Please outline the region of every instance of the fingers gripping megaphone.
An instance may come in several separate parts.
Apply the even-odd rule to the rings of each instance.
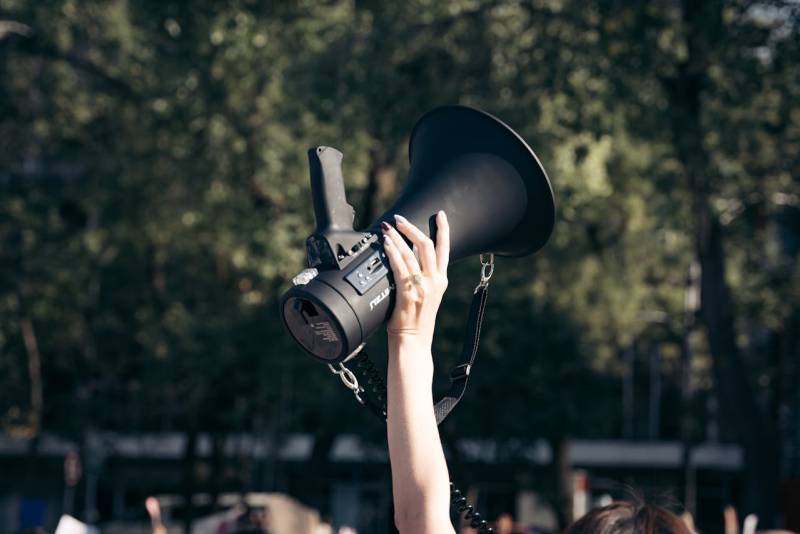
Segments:
[[[546,173],[533,151],[521,137],[503,122],[486,113],[463,106],[446,106],[432,110],[421,118],[412,131],[409,145],[410,171],[406,186],[392,206],[364,231],[353,230],[354,210],[346,201],[341,168],[342,154],[331,147],[318,147],[308,151],[316,228],[307,241],[309,267],[293,279],[294,286],[282,296],[281,305],[283,319],[292,336],[309,354],[329,363],[341,362],[356,351],[390,316],[394,303],[394,284],[380,238],[381,221],[392,223],[394,214],[401,214],[435,240],[435,214],[442,209],[447,214],[451,235],[450,261],[454,262],[481,253],[518,257],[534,253],[546,243],[553,229],[555,212],[553,193]]]

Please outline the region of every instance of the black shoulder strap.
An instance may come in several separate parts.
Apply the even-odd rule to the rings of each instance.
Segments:
[[[479,285],[476,289],[471,303],[467,327],[467,331],[459,362],[450,371],[451,386],[446,395],[435,404],[434,408],[437,424],[441,423],[450,413],[461,400],[465,392],[470,374],[478,351],[481,329],[485,311],[488,292],[488,285]]]

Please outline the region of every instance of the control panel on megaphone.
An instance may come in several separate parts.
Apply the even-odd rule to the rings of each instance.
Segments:
[[[492,115],[464,106],[447,106],[435,109],[422,117],[412,131],[409,145],[410,171],[406,186],[392,206],[367,229],[357,232],[353,227],[355,210],[346,201],[342,169],[342,153],[333,148],[320,146],[308,151],[316,228],[306,242],[309,268],[298,274],[281,301],[282,316],[290,333],[308,353],[328,363],[340,362],[357,352],[367,338],[389,318],[394,304],[394,283],[380,238],[380,222],[393,222],[393,214],[401,214],[435,240],[435,214],[441,209],[447,213],[451,231],[451,263],[483,252],[505,256],[523,256],[536,252],[544,245],[552,232],[555,210],[552,190],[546,174],[533,151],[517,133]]]

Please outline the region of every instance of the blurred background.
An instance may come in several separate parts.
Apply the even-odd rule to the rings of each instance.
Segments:
[[[727,533],[722,512],[759,515],[759,527],[800,529],[800,4],[794,1],[410,0],[406,1],[0,0],[0,532],[51,531],[64,513],[110,532],[151,532],[145,499],[152,495],[169,532],[229,532],[208,519],[260,514],[261,532],[388,532],[391,496],[384,427],[319,363],[303,353],[283,329],[276,301],[305,263],[304,241],[313,226],[305,150],[322,143],[343,150],[348,199],[356,208],[358,226],[373,220],[401,190],[406,176],[408,135],[417,118],[440,103],[477,106],[505,120],[531,144],[551,177],[557,200],[557,225],[549,244],[533,258],[498,260],[478,360],[465,399],[441,428],[452,477],[487,519],[514,518],[513,532],[556,532],[591,507],[636,492],[691,513],[700,532]],[[478,258],[454,265],[433,346],[441,376],[460,350],[467,310],[479,272]],[[369,343],[377,362],[385,361],[385,336]]]

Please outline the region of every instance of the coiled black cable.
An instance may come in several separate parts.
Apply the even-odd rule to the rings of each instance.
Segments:
[[[491,534],[494,532],[492,528],[488,526],[486,520],[481,519],[480,513],[475,511],[472,505],[468,504],[467,500],[455,486],[451,481],[450,485],[451,499],[451,506],[455,508],[458,514],[464,514],[464,519],[470,522],[470,526],[477,529],[479,534]]]
[[[361,377],[364,381],[363,387],[368,388],[371,394],[366,396],[365,403],[369,403],[369,406],[376,415],[385,419],[387,415],[386,411],[387,391],[384,381],[379,371],[363,349],[354,359],[355,365]]]

